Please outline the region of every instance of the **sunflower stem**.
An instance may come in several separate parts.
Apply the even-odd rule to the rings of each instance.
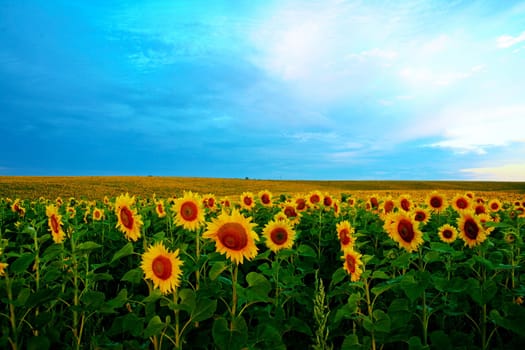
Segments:
[[[6,271],[5,276],[6,281],[5,285],[9,302],[9,318],[11,327],[13,334],[12,333],[13,339],[9,336],[9,341],[13,350],[18,350],[18,331],[16,323],[16,316],[14,303],[11,285],[12,283],[11,278],[10,280],[9,275]]]
[[[175,345],[178,350],[182,349],[181,339],[180,324],[180,317],[179,308],[175,308],[174,312],[175,316]],[[173,301],[176,306],[178,303],[178,289],[175,289],[173,293]]]
[[[237,297],[237,291],[236,284],[237,286],[238,268],[238,264],[235,264],[232,275],[232,298],[231,317],[232,321],[231,325],[233,325],[233,319],[234,321],[236,315]]]
[[[369,317],[371,321],[373,317],[373,303],[371,302],[370,291],[368,280],[368,277],[364,279],[365,292],[367,305],[368,317]],[[371,333],[372,350],[376,350],[376,348],[375,333],[373,327],[370,333]]]

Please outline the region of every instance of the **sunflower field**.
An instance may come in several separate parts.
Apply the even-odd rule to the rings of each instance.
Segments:
[[[0,349],[394,349],[516,349],[525,347],[525,199],[478,196],[471,192],[453,194],[437,191],[390,195],[340,193],[336,195],[323,191],[276,195],[267,190],[226,197],[187,191],[171,197],[141,197],[126,193],[97,200],[70,198],[0,198]]]

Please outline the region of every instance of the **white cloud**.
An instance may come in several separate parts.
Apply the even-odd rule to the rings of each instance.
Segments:
[[[497,38],[497,47],[502,48],[508,48],[513,46],[521,42],[525,41],[525,31],[522,32],[522,33],[515,37],[514,37],[510,35],[503,35]]]
[[[525,163],[513,163],[492,167],[485,167],[473,168],[461,169],[460,171],[464,173],[468,173],[478,180],[499,181],[525,181]]]
[[[425,84],[431,84],[435,86],[446,86],[451,85],[460,81],[471,77],[483,71],[485,66],[481,64],[477,64],[462,72],[460,71],[450,71],[436,70],[430,67],[404,67],[399,73],[400,77],[411,84],[416,84],[420,85]]]
[[[447,148],[459,153],[470,153],[485,154],[488,147],[506,146],[514,142],[519,143],[523,143],[523,131],[525,128],[525,104],[517,105],[494,107],[481,104],[474,107],[470,106],[453,107],[446,109],[436,116],[434,122],[430,123],[429,128],[434,128],[434,133],[442,136],[443,140],[429,145],[432,147]]]

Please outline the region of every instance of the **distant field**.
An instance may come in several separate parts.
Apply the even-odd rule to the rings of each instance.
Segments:
[[[406,192],[439,190],[445,192],[461,192],[470,191],[480,194],[487,194],[494,193],[500,196],[522,197],[525,192],[525,182],[491,182],[469,181],[317,181],[295,180],[264,180],[178,177],[123,177],[119,176],[97,177],[90,176],[74,177],[36,177],[30,176],[12,177],[0,176],[0,197],[21,198],[37,198],[41,197],[54,198],[58,196],[93,199],[100,199],[107,195],[111,197],[128,192],[134,195],[145,197],[149,197],[154,193],[158,196],[166,197],[179,194],[188,190],[201,193],[212,193],[218,196],[234,196],[246,191],[257,192],[266,189],[276,194],[304,193],[314,190],[326,191],[334,194],[338,193],[373,192],[396,195]]]

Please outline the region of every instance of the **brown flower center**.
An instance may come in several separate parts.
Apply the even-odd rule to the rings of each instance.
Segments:
[[[181,206],[180,210],[180,214],[182,218],[186,221],[194,221],[197,219],[198,215],[198,208],[197,206],[194,202],[190,201],[185,201]]]
[[[347,254],[345,258],[346,265],[348,270],[351,274],[355,273],[356,267],[356,260],[354,256],[350,254]]]
[[[306,207],[306,201],[302,198],[300,198],[296,200],[296,206],[297,210],[301,210],[300,211],[305,209]]]
[[[323,204],[326,206],[331,206],[332,204],[332,198],[328,196],[325,196],[323,200]]]
[[[270,198],[268,194],[264,193],[261,197],[261,202],[266,205],[271,203]]]
[[[156,257],[155,258],[152,263],[152,268],[154,275],[160,279],[165,280],[166,280],[171,277],[172,273],[172,266],[171,262],[169,258],[165,256],[160,255]]]
[[[319,195],[315,194],[310,197],[310,202],[314,204],[318,203],[320,202],[320,198]]]
[[[127,206],[124,206],[120,211],[120,218],[122,223],[124,227],[128,229],[132,229],[134,221],[132,212],[131,211]]]
[[[460,209],[466,209],[468,206],[468,202],[467,200],[463,198],[460,198],[456,200],[456,206]]]
[[[435,197],[431,197],[430,202],[431,207],[435,209],[439,209],[443,205],[443,201],[442,198],[434,196]]]
[[[239,251],[246,247],[248,243],[248,238],[247,233],[245,229],[241,224],[234,222],[230,223],[226,223],[221,226],[218,231],[217,236],[221,243],[227,248],[232,250]]]
[[[422,211],[417,211],[415,214],[414,220],[415,219],[416,221],[423,222],[426,218],[426,214]]]
[[[163,214],[164,213],[164,209],[162,204],[157,204],[157,210],[159,214]]]
[[[453,233],[452,230],[448,229],[445,229],[442,233],[443,237],[446,239],[451,239],[453,237]]]
[[[286,206],[284,210],[285,215],[289,218],[292,217],[296,217],[297,215],[296,211],[295,210],[292,206]]]
[[[399,235],[402,239],[404,241],[408,243],[412,242],[415,236],[413,225],[411,221],[406,219],[401,219],[399,223],[398,224],[397,230]]]
[[[254,200],[250,197],[248,196],[244,196],[246,197],[243,197],[243,201],[245,205],[249,207],[250,206],[252,205],[253,201]]]
[[[400,203],[401,207],[403,210],[408,211],[410,210],[410,201],[408,199],[404,198],[403,198]]]
[[[341,244],[345,246],[349,244],[351,242],[350,233],[348,229],[346,228],[344,228],[340,231],[339,236]]]
[[[60,226],[57,218],[55,214],[53,214],[50,219],[52,229],[53,233],[59,233],[60,229]]]
[[[465,221],[464,228],[465,235],[469,238],[469,239],[474,240],[476,239],[479,233],[480,229],[477,223],[471,218],[470,218]]]
[[[386,201],[384,205],[384,211],[385,213],[389,213],[393,211],[394,207],[394,203],[393,202],[389,200],[390,201]]]
[[[277,245],[281,245],[285,243],[286,242],[288,238],[288,234],[287,230],[281,227],[278,227],[271,231],[270,236],[271,239],[273,243]]]

